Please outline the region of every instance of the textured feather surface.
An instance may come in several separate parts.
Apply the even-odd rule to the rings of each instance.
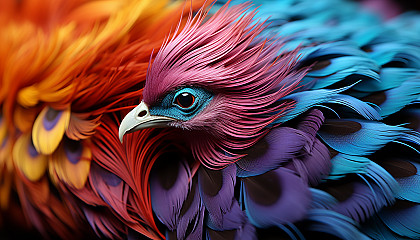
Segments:
[[[13,206],[20,206],[25,220],[46,238],[169,239],[266,239],[275,236],[282,239],[420,239],[419,212],[420,197],[419,176],[420,114],[418,108],[420,89],[420,23],[419,13],[407,13],[384,22],[382,16],[361,9],[359,3],[342,0],[255,0],[255,5],[239,0],[215,2],[209,10],[201,1],[130,0],[118,1],[63,0],[29,1],[0,0],[0,155],[0,236]],[[186,119],[174,114],[168,129],[145,129],[123,137],[123,143],[119,141],[118,128],[125,114],[142,99],[152,114],[160,114],[155,109],[164,103],[180,110],[174,95],[188,88],[190,93],[203,93],[208,101]]]

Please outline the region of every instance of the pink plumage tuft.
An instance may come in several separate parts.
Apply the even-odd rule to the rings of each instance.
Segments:
[[[194,18],[190,16],[185,27],[165,43],[158,53],[148,72],[143,97],[146,104],[153,106],[169,92],[181,87],[190,86],[202,87],[213,93],[214,97],[207,107],[189,121],[180,121],[173,124],[174,127],[191,130],[188,135],[190,145],[196,158],[209,168],[220,168],[241,158],[243,154],[237,153],[251,146],[266,133],[268,126],[285,112],[294,106],[294,102],[278,100],[287,95],[297,88],[300,81],[306,73],[306,69],[296,69],[298,58],[297,53],[299,49],[289,52],[282,52],[283,43],[281,39],[269,39],[259,36],[267,26],[266,21],[255,20],[256,10],[249,12],[250,4],[243,4],[229,8],[227,3],[205,22],[208,13],[202,8]]]

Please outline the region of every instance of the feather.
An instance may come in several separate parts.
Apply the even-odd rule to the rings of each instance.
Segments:
[[[38,116],[35,121],[32,132],[32,140],[37,151],[43,154],[51,154],[56,150],[60,143],[68,126],[70,119],[70,109],[68,108],[62,111],[56,110],[46,106]]]
[[[291,222],[302,220],[307,213],[310,202],[310,193],[309,189],[302,179],[298,177],[295,173],[287,169],[279,168],[257,176],[249,177],[242,179],[241,188],[242,195],[244,199],[243,204],[248,217],[251,223],[259,227],[277,226]]]
[[[206,209],[208,212],[208,225],[211,229],[220,231],[225,230],[229,230],[241,228],[245,223],[245,216],[240,208],[238,203],[234,198],[234,189],[236,182],[236,169],[235,165],[231,165],[219,171],[207,169],[204,167],[200,167],[198,174],[198,180],[200,192],[200,196]]]
[[[308,141],[304,133],[292,128],[284,127],[280,127],[272,130],[261,140],[248,151],[250,151],[247,156],[236,162],[237,168],[237,175],[240,177],[246,177],[259,175],[271,170],[278,168],[282,164],[286,163],[299,154]],[[288,139],[291,141],[282,142],[283,139]]]
[[[374,108],[370,106],[366,103],[356,98],[346,95],[341,95],[338,93],[346,90],[351,87],[351,86],[340,89],[334,90],[323,89],[306,91],[304,91],[291,94],[284,98],[284,100],[290,99],[297,102],[293,109],[289,111],[283,116],[279,118],[278,122],[286,122],[294,118],[300,114],[306,111],[315,106],[327,103],[334,103],[349,107],[365,117],[367,119],[371,119],[380,120],[381,118],[378,112]]]
[[[307,227],[309,231],[310,230],[328,233],[332,235],[336,236],[342,239],[356,240],[357,239],[369,239],[368,237],[359,231],[358,232],[357,223],[351,219],[342,215],[332,211],[321,209],[312,209],[307,214],[307,221],[309,222]]]
[[[80,142],[69,139],[65,137],[62,143],[58,148],[53,154],[50,167],[53,167],[55,172],[60,180],[75,188],[83,188],[88,177],[90,170],[91,161],[92,155],[88,142]]]
[[[386,125],[379,122],[371,122],[363,120],[349,119],[350,120],[343,119],[338,120],[331,120],[327,121],[320,130],[319,135],[329,146],[338,151],[351,155],[366,155],[375,152],[387,144],[400,138],[405,138],[405,133],[408,129],[402,127]],[[417,139],[414,135],[413,139]]]
[[[45,173],[47,169],[48,163],[48,157],[42,154],[38,153],[31,141],[31,137],[30,133],[25,135],[21,135],[16,142],[13,148],[13,158],[15,163],[19,170],[23,173],[25,177],[32,181],[36,181],[40,179]]]
[[[363,98],[364,101],[369,102],[374,104],[380,108],[379,112],[382,117],[386,117],[401,110],[402,108],[416,100],[420,94],[420,85],[418,80],[420,79],[420,72],[416,72],[414,76],[412,76],[403,82],[399,87],[395,87],[389,90],[372,94]]]
[[[188,239],[186,238],[195,239],[200,238],[203,236],[205,216],[205,209],[201,200],[198,188],[197,179],[198,178],[194,178],[192,184],[191,188],[184,203],[183,204],[179,214],[179,223],[176,230],[177,234],[177,239]]]
[[[191,175],[190,169],[182,158],[166,156],[155,165],[150,177],[150,191],[153,210],[161,222],[171,231],[175,230],[179,224],[180,212],[184,202],[186,201],[191,186],[189,182]]]
[[[99,122],[100,117],[90,120],[84,115],[83,115],[72,113],[70,117],[69,125],[67,129],[66,130],[66,136],[71,139],[76,140],[86,139],[88,138],[95,133],[95,127],[96,129],[99,125],[98,120]]]
[[[419,233],[417,229],[419,229],[419,223],[418,219],[419,213],[419,205],[411,203],[407,201],[399,201],[392,207],[386,209],[379,214],[380,219],[384,222],[384,224],[394,232],[400,236],[407,237],[413,239],[419,238]]]
[[[309,152],[299,159],[296,158],[292,160],[293,168],[299,175],[303,180],[307,181],[310,185],[314,186],[318,184],[323,178],[327,176],[330,170],[331,166],[330,158],[330,153],[327,147],[319,140],[315,139],[312,147]]]
[[[410,201],[419,203],[420,199],[420,190],[418,187],[418,181],[420,180],[418,172],[420,165],[416,162],[397,158],[393,159],[391,158],[382,160],[381,164],[397,181],[400,187],[400,191],[398,191],[398,198]]]

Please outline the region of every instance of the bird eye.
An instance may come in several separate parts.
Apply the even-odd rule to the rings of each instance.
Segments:
[[[194,104],[195,100],[195,96],[187,92],[185,92],[178,95],[175,100],[176,101],[174,102],[182,108],[188,108],[192,106]]]

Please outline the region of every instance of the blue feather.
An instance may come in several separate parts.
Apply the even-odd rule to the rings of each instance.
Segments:
[[[308,212],[307,217],[307,221],[310,222],[307,230],[311,230],[319,232],[324,232],[338,237],[342,239],[353,240],[364,240],[370,239],[358,230],[358,224],[351,219],[343,215],[337,213],[333,211],[322,209],[313,209]]]
[[[411,139],[411,141],[419,142],[419,137],[412,135],[406,135],[410,130],[406,128],[397,126],[392,126],[381,123],[355,119],[343,119],[341,120],[335,120],[329,123],[327,121],[324,126],[332,127],[331,129],[321,128],[319,135],[329,146],[338,151],[350,155],[362,156],[373,153],[392,141],[402,138],[405,140]],[[356,129],[348,129],[343,123],[352,123]],[[340,124],[340,127],[334,127],[336,124]],[[347,132],[352,131],[354,132]]]

